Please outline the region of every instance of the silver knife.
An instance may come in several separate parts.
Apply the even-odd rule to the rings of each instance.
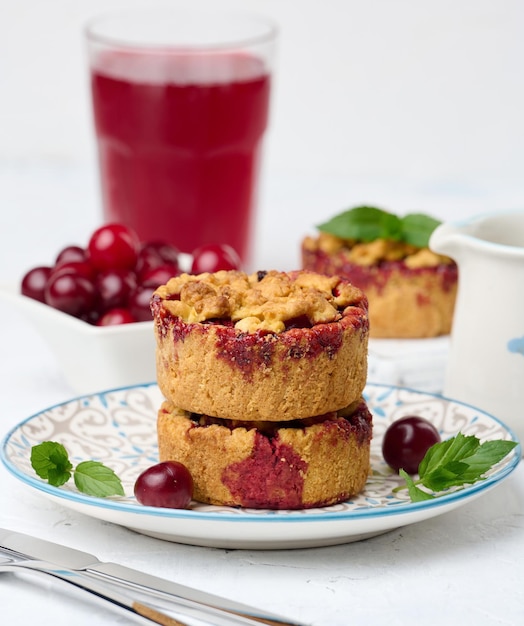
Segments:
[[[155,609],[155,607],[144,604],[120,594],[114,589],[115,585],[109,585],[98,582],[80,572],[62,569],[58,566],[48,562],[25,559],[14,560],[8,559],[3,559],[0,555],[0,572],[18,573],[22,571],[40,573],[62,581],[80,590],[87,592],[97,600],[109,603],[112,608],[126,615],[140,620],[140,623],[155,624],[166,626],[188,626],[190,625]],[[182,616],[187,616],[184,612],[187,608],[183,607]],[[5,549],[5,553],[11,552]]]
[[[223,611],[239,617],[239,624],[246,623],[245,619],[273,626],[305,626],[296,622],[292,622],[281,616],[241,603],[157,577],[116,563],[102,562],[94,555],[32,536],[0,528],[0,546],[12,551],[25,558],[46,561],[107,583],[139,591],[160,600],[167,600],[173,596],[179,604],[185,604],[188,608],[192,606],[207,607],[210,613],[217,611]]]

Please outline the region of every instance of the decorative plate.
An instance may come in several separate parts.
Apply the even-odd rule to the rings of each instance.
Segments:
[[[133,485],[140,472],[157,462],[156,413],[162,401],[161,393],[155,383],[111,390],[77,398],[45,410],[26,419],[7,434],[2,443],[1,458],[8,470],[22,482],[63,506],[93,517],[120,525],[150,536],[181,543],[212,547],[250,549],[284,549],[336,545],[366,538],[443,514],[468,502],[496,486],[514,470],[521,457],[520,444],[480,482],[425,502],[412,503],[406,491],[393,491],[402,481],[384,462],[381,453],[381,440],[389,424],[400,417],[415,414],[429,419],[439,430],[443,439],[461,432],[484,439],[517,439],[507,426],[492,416],[471,406],[431,394],[388,385],[368,384],[364,395],[374,419],[374,435],[371,447],[372,471],[364,491],[355,498],[334,506],[296,511],[276,511],[221,507],[195,503],[187,510],[168,509],[142,506],[133,497]],[[122,480],[126,496],[115,498],[95,498],[78,492],[71,481],[59,489],[38,478],[30,464],[31,447],[46,440],[58,441],[66,447],[73,463],[94,459],[112,467]]]

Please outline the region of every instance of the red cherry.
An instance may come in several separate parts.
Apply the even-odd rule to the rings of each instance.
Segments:
[[[135,483],[134,492],[136,499],[142,504],[148,506],[185,509],[189,506],[193,495],[193,479],[187,467],[181,463],[174,461],[165,461],[151,467],[140,474]]]
[[[76,317],[79,317],[89,312],[92,308],[95,302],[95,290],[91,281],[78,274],[69,274],[65,273],[50,277],[45,289],[45,302],[52,307]]]
[[[196,274],[207,272],[215,272],[221,270],[237,270],[241,268],[241,261],[239,256],[233,248],[226,244],[207,244],[199,247],[193,251],[193,259],[191,267],[191,273]]]
[[[95,269],[99,271],[111,269],[133,269],[136,263],[139,249],[139,240],[137,234],[131,229],[121,224],[109,224],[101,227],[94,232],[91,237],[88,244],[88,259]]]
[[[139,252],[135,270],[140,278],[150,270],[163,265],[169,265],[178,268],[178,263],[179,251],[173,245],[162,242],[148,242],[143,244]]]
[[[152,313],[150,307],[150,300],[155,288],[138,286],[130,295],[128,305],[129,310],[136,321],[152,321]]]
[[[85,261],[87,256],[86,251],[82,247],[73,245],[72,246],[68,246],[62,249],[57,256],[55,262],[55,266],[68,262],[77,262]]]
[[[21,291],[22,295],[36,300],[45,303],[45,289],[47,282],[52,270],[52,268],[45,266],[38,266],[30,270],[23,276],[21,284]]]
[[[97,321],[96,326],[109,326],[125,324],[129,323],[133,323],[136,321],[133,317],[128,309],[120,308],[115,308],[110,310],[103,314],[101,318]]]
[[[64,274],[68,273],[73,274],[77,274],[83,276],[89,280],[93,280],[95,276],[94,268],[86,260],[82,261],[66,261],[54,266],[51,272],[51,276],[55,276],[58,274]]]
[[[99,310],[104,311],[115,308],[122,308],[127,306],[130,295],[136,287],[136,277],[134,271],[123,269],[109,269],[98,273],[95,280],[95,286],[98,293],[99,305]]]
[[[151,287],[155,289],[168,282],[169,279],[179,274],[178,266],[174,266],[166,264],[151,269],[141,275],[141,285],[144,287]]]
[[[401,469],[412,475],[417,473],[419,465],[429,448],[440,441],[440,434],[433,424],[424,418],[416,416],[407,416],[394,421],[385,432],[382,443],[382,451],[385,461],[397,472]]]
[[[155,241],[157,242],[147,242],[146,246],[150,249],[156,250],[157,253],[164,262],[169,264],[176,265],[178,264],[179,257],[180,251],[173,245],[168,243]]]

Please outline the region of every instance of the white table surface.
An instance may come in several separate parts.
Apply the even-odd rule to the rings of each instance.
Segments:
[[[524,471],[522,464],[500,486],[451,513],[364,541],[334,547],[277,551],[250,551],[203,548],[160,541],[78,514],[49,501],[16,480],[2,466],[0,470],[0,527],[16,530],[92,552],[101,559],[119,562],[181,583],[272,610],[297,621],[316,626],[448,624],[507,625],[524,624]],[[2,227],[0,231],[0,282],[16,282],[24,270],[35,264],[45,262],[74,237],[80,242],[99,221],[93,172],[87,167],[55,164],[51,166],[0,164],[0,195]],[[381,201],[395,210],[436,210],[443,218],[458,213],[482,212],[497,205],[504,209],[521,201],[521,192],[484,190],[480,196],[462,196],[454,203],[447,195],[432,194],[422,206],[417,189],[350,184],[346,181],[318,181],[274,177],[267,185],[259,231],[259,244],[255,263],[287,269],[298,263],[297,242],[316,222],[353,203]],[[19,314],[0,303],[0,430],[2,435],[28,416],[73,395],[48,347]],[[128,623],[126,619],[97,604],[66,591],[63,586],[45,581],[36,584],[28,579],[2,573],[0,585],[0,621],[7,626],[34,624],[60,626]]]

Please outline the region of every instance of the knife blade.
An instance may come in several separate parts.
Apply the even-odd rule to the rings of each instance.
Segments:
[[[195,604],[223,611],[264,624],[272,626],[305,626],[296,622],[292,622],[282,616],[235,601],[190,587],[112,562],[102,562],[92,554],[29,535],[6,529],[0,528],[0,545],[25,558],[45,561],[103,581],[128,588],[133,588],[160,599],[168,600],[170,596],[175,598],[178,602],[183,601],[188,606]]]

